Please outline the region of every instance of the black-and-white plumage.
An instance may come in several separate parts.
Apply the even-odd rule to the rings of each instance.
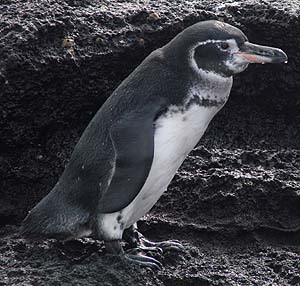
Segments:
[[[100,109],[87,127],[75,148],[70,161],[55,187],[27,216],[21,230],[25,235],[55,237],[66,239],[87,235],[94,231],[118,252],[122,253],[122,248],[119,242],[115,244],[108,243],[121,240],[124,230],[132,226],[149,211],[166,189],[182,162],[199,141],[211,120],[227,101],[232,84],[232,75],[241,72],[251,63],[283,62],[287,60],[286,55],[278,49],[250,44],[244,34],[238,28],[216,21],[204,21],[196,24],[186,29],[165,46],[151,53],[121,84]],[[150,258],[141,258],[137,255],[127,256],[130,260],[150,266],[158,263]]]

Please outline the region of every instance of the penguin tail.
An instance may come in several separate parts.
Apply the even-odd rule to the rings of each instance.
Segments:
[[[90,216],[88,212],[84,211],[79,207],[68,204],[62,200],[58,199],[57,192],[55,196],[52,191],[29,212],[22,223],[20,230],[20,234],[25,237],[32,239],[51,238],[66,240],[80,237],[88,235],[91,232],[89,226]]]

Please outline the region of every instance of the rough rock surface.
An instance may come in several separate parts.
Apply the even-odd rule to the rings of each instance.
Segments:
[[[299,96],[300,80],[299,27],[300,1],[181,1],[152,0],[148,3],[132,1],[116,1],[76,0],[56,1],[2,0],[0,6],[0,222],[3,226],[0,230],[0,285],[189,285],[261,285],[300,285],[300,101]],[[63,244],[55,241],[29,242],[17,236],[17,226],[5,226],[19,223],[29,209],[49,191],[60,175],[79,137],[93,115],[113,90],[151,51],[167,42],[186,26],[205,19],[220,19],[241,28],[252,42],[280,47],[290,56],[288,65],[252,66],[236,78],[229,102],[213,121],[198,149],[191,154],[176,176],[167,192],[140,225],[145,234],[155,240],[172,238],[184,241],[188,250],[180,254],[167,253],[160,257],[165,269],[157,273],[129,266],[116,257],[104,255],[102,243],[88,239]]]

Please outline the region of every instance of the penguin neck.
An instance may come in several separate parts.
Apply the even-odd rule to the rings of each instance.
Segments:
[[[201,106],[209,108],[214,108],[221,109],[228,99],[232,85],[233,81],[233,77],[223,77],[213,72],[200,69],[196,66],[192,75],[194,75],[190,83],[189,89],[184,102],[188,105],[195,103]]]

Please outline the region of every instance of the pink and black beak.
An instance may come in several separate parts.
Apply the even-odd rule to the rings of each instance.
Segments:
[[[235,53],[238,55],[245,61],[249,63],[258,63],[262,64],[269,63],[286,63],[288,59],[287,55],[280,49],[272,47],[265,46],[253,44],[249,42],[245,42],[239,47],[240,49]]]

